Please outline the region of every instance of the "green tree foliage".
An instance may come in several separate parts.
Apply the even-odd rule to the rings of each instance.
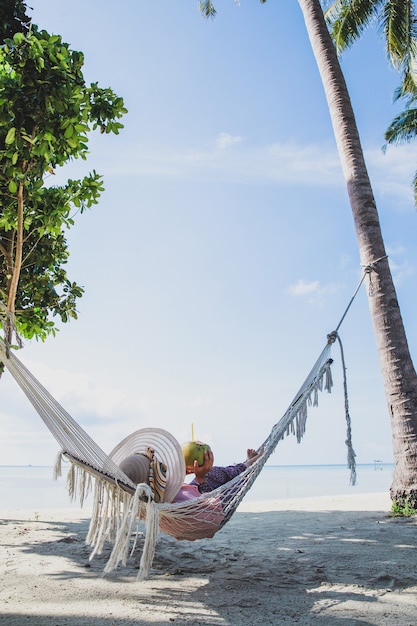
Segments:
[[[338,53],[352,46],[369,26],[376,24],[383,38],[387,55],[391,65],[402,73],[405,78],[412,76],[414,72],[416,35],[416,19],[413,0],[334,0],[326,11],[326,19]]]
[[[217,12],[212,1],[213,0],[200,0],[199,3],[200,10],[203,16],[207,18],[214,18]],[[260,3],[264,3],[267,1],[265,0],[260,0]]]
[[[80,213],[96,204],[103,189],[101,177],[94,171],[80,180],[69,180],[63,186],[50,186],[54,170],[75,158],[86,159],[89,131],[97,129],[102,133],[117,133],[124,126],[118,121],[126,111],[123,100],[110,89],[100,88],[97,83],[87,85],[82,75],[83,53],[71,50],[58,35],[51,35],[31,24],[29,29],[22,28],[0,46],[0,320],[7,342],[11,343],[14,329],[23,337],[44,339],[57,331],[55,316],[63,322],[77,317],[76,304],[84,289],[68,278],[65,267],[69,254],[65,233],[73,224],[73,213]]]
[[[395,117],[385,132],[385,139],[387,143],[384,147],[385,150],[388,144],[398,145],[411,142],[417,138],[417,87],[409,84],[401,87],[396,91],[395,98],[397,100],[403,98],[405,103],[405,107],[403,111]],[[417,208],[417,171],[413,179],[414,204]]]
[[[0,9],[0,44],[4,43],[6,38],[11,38],[17,32],[27,32],[30,24],[30,19],[26,14],[26,3],[21,0],[1,0]]]

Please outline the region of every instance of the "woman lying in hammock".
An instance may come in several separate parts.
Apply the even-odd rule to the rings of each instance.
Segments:
[[[214,458],[213,452],[209,449],[204,452],[204,461],[200,466],[196,460],[190,465],[185,465],[187,474],[195,474],[195,478],[189,483],[184,484],[179,490],[172,502],[180,502],[198,497],[202,494],[210,492],[227,483],[244,471],[263,455],[264,451],[262,447],[259,451],[252,449],[247,449],[247,458],[244,462],[224,467],[213,466]],[[154,450],[149,447],[144,451],[132,453],[119,462],[120,469],[136,484],[143,483],[150,484],[154,493],[155,502],[164,502],[164,483],[166,475],[167,467],[154,456]],[[178,443],[178,448],[181,455],[181,448]]]
[[[262,448],[258,451],[251,449],[247,449],[247,458],[245,462],[240,463],[224,467],[220,466],[214,466],[214,457],[213,452],[209,449],[204,452],[204,462],[200,466],[196,460],[193,465],[186,465],[186,474],[194,474],[195,478],[189,484],[184,484],[172,502],[181,502],[195,498],[201,494],[211,492],[230,481],[244,471],[263,455],[264,449]]]
[[[248,449],[246,461],[225,467],[214,466],[214,457],[211,450],[205,452],[200,466],[193,460],[188,461],[185,445],[181,446],[169,433],[160,429],[140,429],[123,440],[110,455],[134,484],[145,483],[151,487],[154,497],[154,503],[162,505],[159,511],[159,530],[181,540],[192,540],[212,537],[222,526],[230,514],[229,505],[236,494],[232,486],[229,494],[227,485],[235,480],[264,454],[264,449]],[[183,482],[186,474],[194,474],[191,484]],[[164,486],[164,476],[167,479]]]

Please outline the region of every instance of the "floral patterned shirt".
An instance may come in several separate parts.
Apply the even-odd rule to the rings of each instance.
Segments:
[[[196,479],[193,479],[190,484],[198,486],[199,493],[206,493],[214,490],[220,486],[228,482],[247,469],[246,463],[238,463],[238,464],[225,467],[215,466],[206,474],[206,478],[205,483],[199,484]]]

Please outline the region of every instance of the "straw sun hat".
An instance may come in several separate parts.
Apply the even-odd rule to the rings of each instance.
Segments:
[[[111,452],[109,456],[129,477],[136,484],[143,482],[148,483],[151,460],[150,450],[154,454],[154,458],[159,464],[163,464],[166,469],[163,501],[168,502],[172,501],[184,483],[186,471],[184,458],[181,446],[175,438],[167,431],[157,428],[145,428],[133,432],[120,442]]]

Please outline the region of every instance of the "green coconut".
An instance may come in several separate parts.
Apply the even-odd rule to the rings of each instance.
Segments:
[[[189,441],[182,444],[182,450],[184,455],[185,463],[187,467],[194,467],[194,461],[198,461],[197,462],[200,466],[204,464],[204,458],[205,452],[211,450],[209,445],[199,441]]]

